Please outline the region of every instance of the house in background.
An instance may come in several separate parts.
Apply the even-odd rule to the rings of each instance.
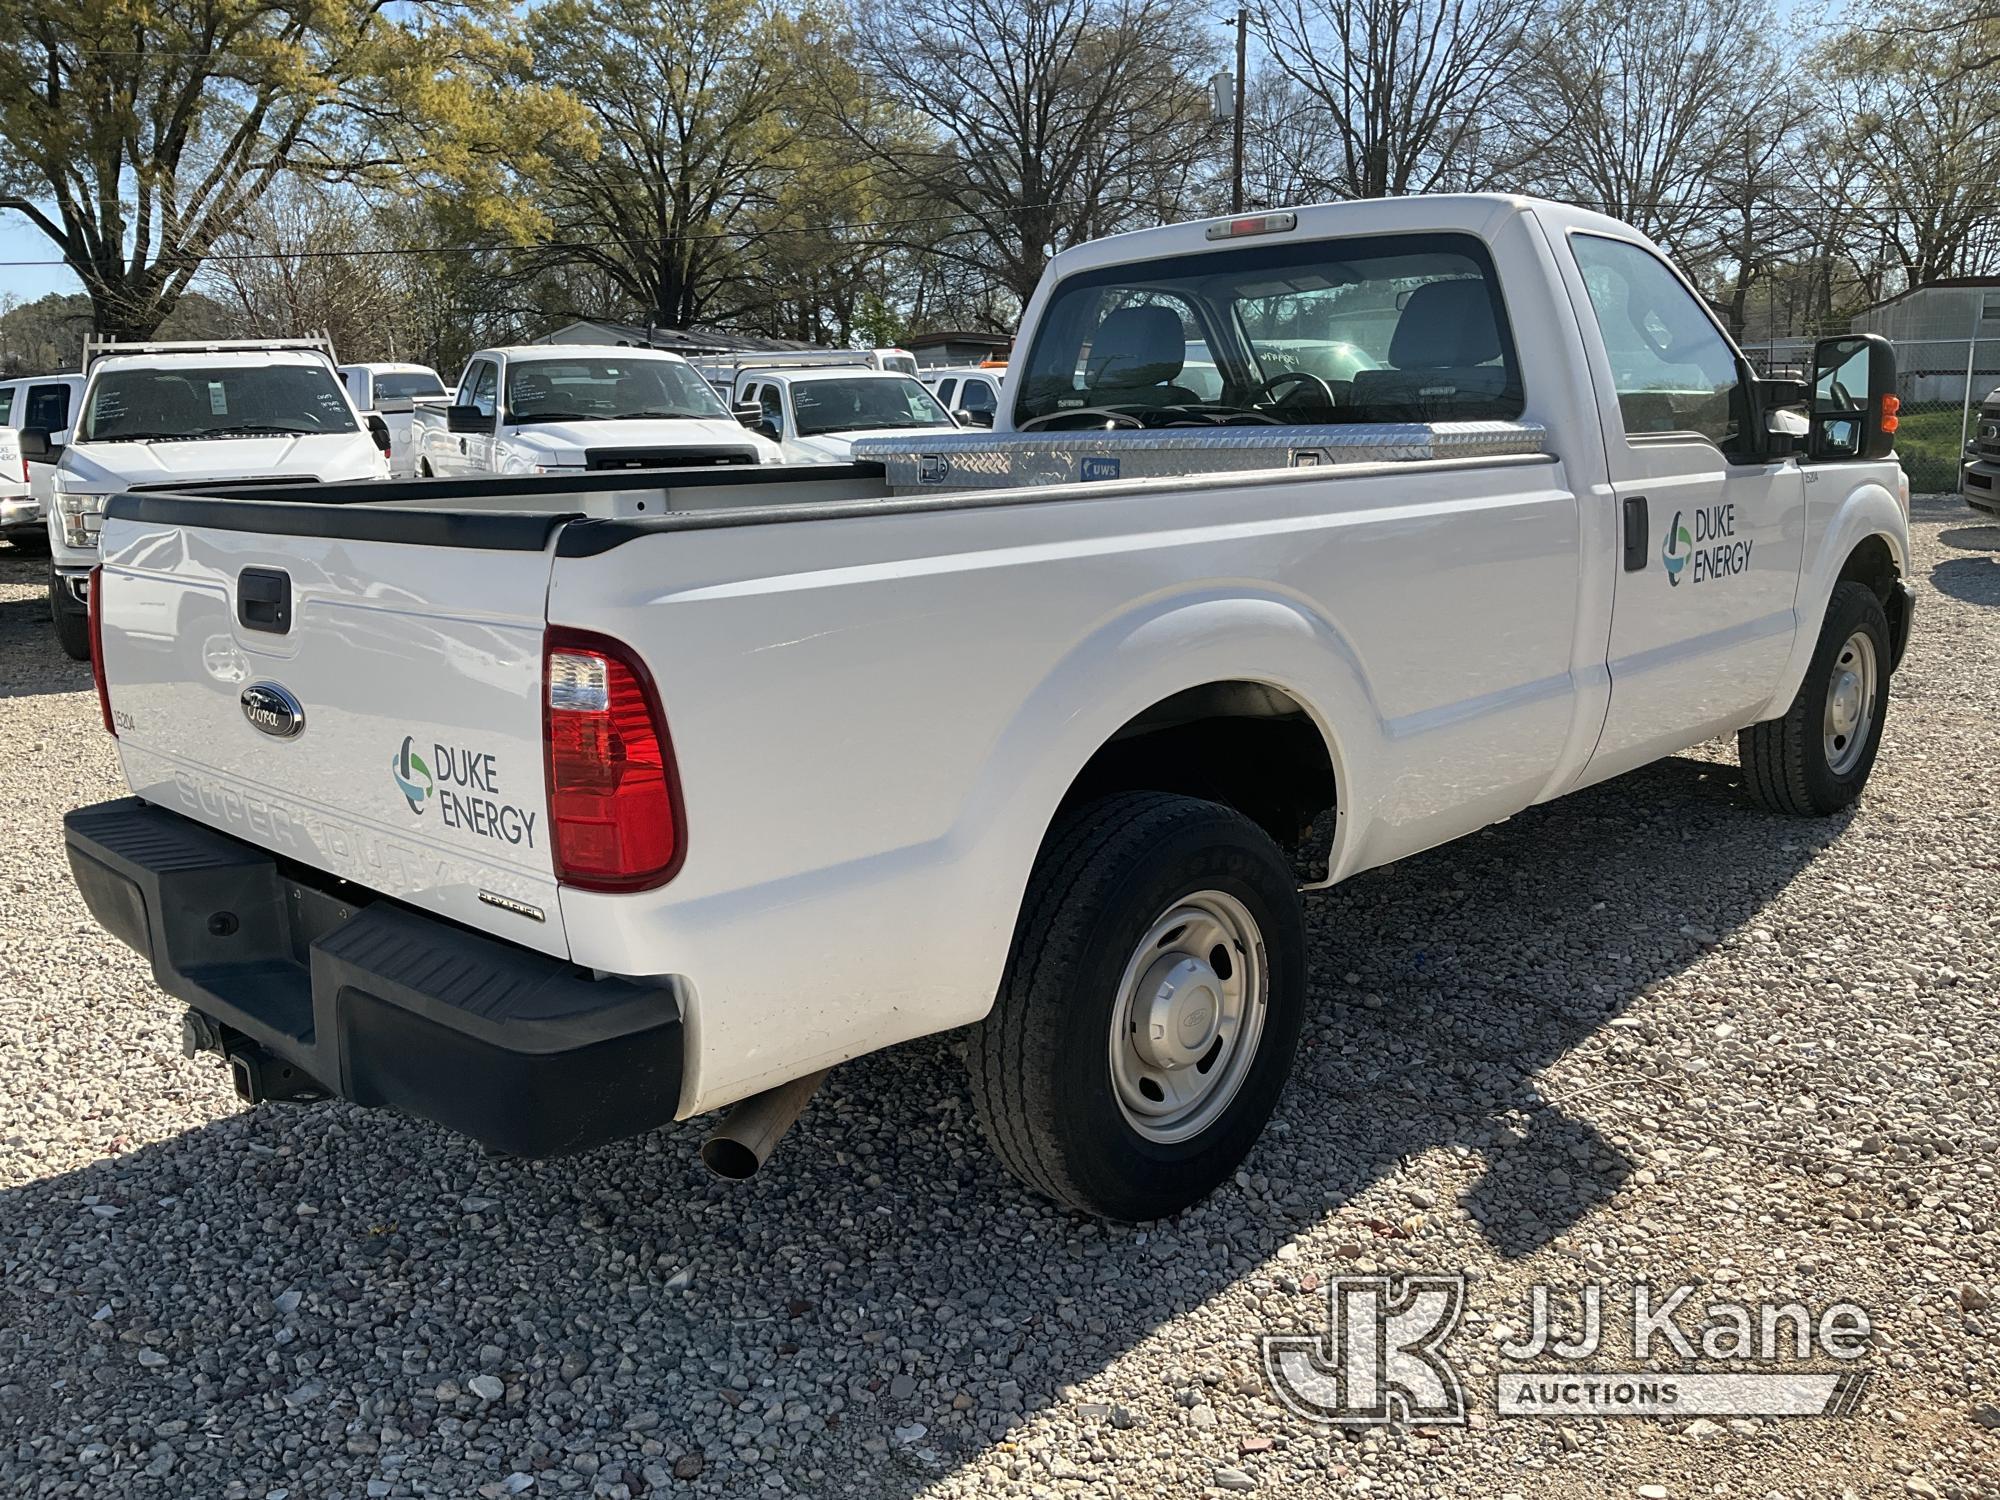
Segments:
[[[1870,306],[1851,320],[1850,331],[1882,333],[1897,347],[1900,386],[1905,403],[1963,403],[1967,393],[1968,355],[1972,377],[1972,398],[1979,401],[2000,379],[2000,276],[1943,278],[1917,286]]]
[[[1006,360],[1013,342],[1012,335],[980,331],[958,330],[933,332],[909,337],[903,344],[914,356],[919,367],[925,369],[976,365],[987,359]]]

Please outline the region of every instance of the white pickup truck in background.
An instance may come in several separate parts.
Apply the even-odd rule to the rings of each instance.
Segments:
[[[339,373],[356,408],[366,416],[380,417],[389,436],[388,473],[391,478],[411,478],[417,475],[412,413],[417,404],[447,407],[452,397],[437,372],[428,366],[407,363],[373,362],[338,366]]]
[[[1641,234],[1611,219],[1529,198],[1454,196],[1329,205],[1127,234],[1056,255],[1026,312],[997,430],[874,440],[847,466],[331,487],[313,497],[126,495],[112,502],[95,604],[102,707],[133,796],[69,815],[69,860],[90,909],[187,1008],[185,1042],[226,1056],[246,1099],[341,1097],[415,1113],[514,1154],[575,1150],[733,1103],[703,1155],[725,1174],[752,1171],[828,1067],[923,1034],[965,1028],[973,1094],[996,1154],[1033,1189],[1095,1214],[1146,1220],[1204,1196],[1247,1154],[1286,1084],[1309,999],[1300,889],[1326,886],[1725,733],[1737,735],[1749,805],[1826,816],[1863,793],[1911,624],[1906,482],[1893,456],[1894,354],[1869,335],[1822,341],[1812,383],[1760,380],[1691,286]],[[1193,345],[1221,388],[1183,383]]]
[[[422,477],[583,473],[638,468],[751,465],[782,462],[779,445],[747,429],[685,359],[670,352],[613,346],[533,345],[481,350],[468,361],[450,407],[419,406],[412,414],[415,466]]]
[[[958,425],[932,393],[914,376],[866,369],[764,368],[739,371],[733,403],[748,417],[748,408],[757,408],[754,431],[779,444],[784,460],[791,463],[848,463],[856,441],[869,438],[896,437],[927,431],[956,431]]]
[[[245,480],[262,485],[386,478],[387,430],[363,420],[336,374],[331,347],[323,339],[127,343],[87,340],[82,390],[66,446],[45,429],[24,428],[19,438],[28,459],[54,465],[53,495],[47,519],[51,550],[50,605],[59,643],[74,660],[88,657],[87,579],[97,559],[103,507],[110,495]]]
[[[68,440],[74,414],[79,408],[84,378],[79,374],[48,374],[0,383],[0,425],[8,428],[19,451],[22,430],[32,428],[48,434],[47,457],[35,461],[22,457],[28,484],[42,528],[41,546],[47,543],[47,519],[54,510],[55,461]],[[17,545],[38,545],[15,533]],[[15,508],[17,519],[25,514],[26,506],[17,502]]]

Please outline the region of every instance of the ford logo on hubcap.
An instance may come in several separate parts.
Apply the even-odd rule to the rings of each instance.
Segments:
[[[301,733],[305,725],[304,709],[287,689],[272,683],[255,683],[244,688],[239,699],[244,716],[253,727],[265,734],[279,738],[292,738]]]

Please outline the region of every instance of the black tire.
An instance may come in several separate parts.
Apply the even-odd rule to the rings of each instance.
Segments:
[[[60,575],[51,568],[49,586],[49,604],[56,635],[62,650],[72,659],[85,662],[91,658],[88,613],[76,606]]]
[[[1870,587],[1850,580],[1835,585],[1811,662],[1797,696],[1784,717],[1749,726],[1738,734],[1739,759],[1752,794],[1769,810],[1795,816],[1827,816],[1848,807],[1860,797],[1878,753],[1887,708],[1891,658],[1890,629],[1882,605]],[[1858,631],[1872,640],[1875,661],[1874,700],[1858,758],[1838,773],[1829,758],[1823,726],[1837,659]]]
[[[1303,1017],[1306,967],[1303,924],[1295,876],[1264,830],[1228,807],[1187,797],[1143,792],[1114,795],[1067,813],[1051,828],[1029,883],[995,1008],[974,1030],[968,1052],[972,1091],[984,1129],[1001,1161],[1026,1185],[1068,1206],[1113,1220],[1144,1221],[1172,1214],[1202,1198],[1228,1177],[1249,1151],[1273,1111],[1291,1070]],[[1204,890],[1224,893],[1247,909],[1263,942],[1265,996],[1261,1034],[1234,1094],[1199,1134],[1170,1144],[1142,1135],[1128,1119],[1112,1084],[1109,1041],[1121,977],[1149,928],[1183,898]]]

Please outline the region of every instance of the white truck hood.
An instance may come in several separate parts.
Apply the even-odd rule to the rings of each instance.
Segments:
[[[880,429],[865,429],[796,437],[791,440],[790,447],[807,461],[817,461],[845,463],[851,461],[853,444],[856,440],[875,438],[918,438],[927,432],[950,433],[960,429],[941,427],[931,429],[919,427],[900,426]]]
[[[355,433],[222,439],[72,443],[65,449],[58,471],[59,485],[70,494],[100,494],[179,481],[194,482],[245,478],[314,478],[328,481],[376,478],[384,473],[379,452],[368,432]]]
[[[723,445],[753,448],[762,464],[782,461],[778,445],[729,418],[679,418],[671,419],[534,423],[506,428],[509,447],[545,454],[548,464],[583,463],[583,451],[594,448],[702,448]]]

